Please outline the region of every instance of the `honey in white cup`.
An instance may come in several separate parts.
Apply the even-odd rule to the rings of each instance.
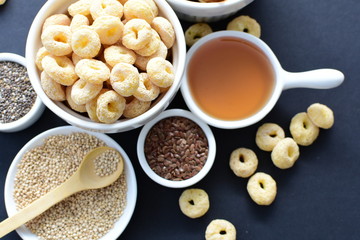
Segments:
[[[267,115],[275,105],[283,90],[291,88],[310,88],[325,89],[337,87],[343,82],[344,76],[340,71],[333,69],[321,69],[297,73],[291,73],[284,70],[271,50],[262,40],[249,34],[237,31],[219,31],[208,35],[202,38],[191,47],[187,54],[186,66],[181,87],[182,94],[187,105],[192,112],[208,124],[218,128],[231,129],[246,127],[259,121]]]

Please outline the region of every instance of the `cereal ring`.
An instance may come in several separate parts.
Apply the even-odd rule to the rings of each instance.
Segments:
[[[106,65],[106,64],[101,61],[93,59],[82,59],[76,64],[75,69],[76,72],[80,78],[90,83],[96,84],[100,84],[109,79],[110,75],[110,70]]]
[[[258,128],[256,135],[256,143],[258,147],[262,150],[267,151],[272,151],[276,144],[281,140],[285,138],[285,134],[283,129],[278,125],[274,123],[266,123],[264,124]]]
[[[160,57],[166,59],[168,52],[168,50],[165,44],[161,41],[160,42],[159,47],[157,51],[153,54],[149,56],[145,56],[137,55],[136,58],[135,62],[135,66],[141,70],[146,71],[146,67],[149,60],[156,57]]]
[[[238,148],[233,151],[230,156],[230,160],[229,164],[231,169],[234,173],[235,175],[239,177],[246,178],[250,176],[256,171],[258,164],[258,159],[256,155],[251,149],[243,148]]]
[[[318,103],[314,103],[308,107],[307,112],[308,116],[315,125],[319,127],[324,129],[328,129],[332,127],[334,123],[334,116],[333,112],[330,108],[323,104]]]
[[[201,189],[197,189],[193,188],[195,189],[187,189],[183,191],[179,199],[179,205],[181,210],[183,214],[191,218],[198,218],[206,214],[210,206],[208,194],[203,190]]]
[[[72,32],[74,32],[80,27],[85,26],[89,26],[90,24],[89,19],[85,16],[81,14],[76,14],[72,19],[70,24],[70,28]]]
[[[162,17],[159,16],[154,18],[151,24],[151,27],[159,34],[162,41],[163,41],[167,48],[171,48],[173,46],[175,39],[175,33],[174,29],[172,25],[166,18]]]
[[[258,22],[254,19],[248,16],[240,16],[233,19],[233,20],[229,22],[227,26],[227,30],[232,30],[245,32],[253,35],[259,38],[261,34],[261,28]]]
[[[126,104],[123,114],[124,117],[130,119],[130,118],[134,118],[142,114],[147,111],[150,107],[151,106],[151,102],[149,101],[141,101],[134,97],[130,102]]]
[[[96,97],[89,101],[85,104],[86,110],[88,114],[89,118],[95,122],[100,122],[96,114],[97,104],[97,100],[99,96],[107,91],[109,91],[109,89],[104,88],[102,89],[101,89],[99,94]]]
[[[300,153],[299,152],[299,148],[295,141],[291,138],[286,138],[279,141],[274,148],[271,154],[271,158],[275,166],[281,169],[286,169],[292,167],[296,161],[299,157]]]
[[[48,55],[43,58],[42,63],[45,72],[54,80],[60,84],[67,86],[72,85],[78,78],[77,74],[75,73],[75,69],[73,64],[72,62],[68,57],[64,56],[58,56]]]
[[[92,27],[97,33],[99,35],[101,43],[109,45],[114,44],[122,38],[122,37],[124,26],[123,24],[118,17],[110,16],[100,16],[93,22]]]
[[[76,16],[74,15],[80,14],[86,16],[90,15],[90,8],[93,1],[87,0],[80,0],[71,4],[68,8],[68,13],[72,16]]]
[[[52,26],[48,26],[42,33],[41,36],[41,40],[43,45],[46,49],[48,51],[52,54],[56,56],[64,56],[69,54],[72,52],[71,41],[72,34],[69,26],[57,25],[50,25]]]
[[[136,53],[141,56],[150,56],[152,55],[159,49],[161,40],[160,41],[160,37],[156,31],[152,29],[152,34],[150,42],[145,45],[145,47],[138,50],[135,50]]]
[[[46,56],[50,54],[46,49],[45,47],[41,47],[37,52],[36,54],[35,63],[38,69],[41,71],[43,70],[42,63],[42,59]]]
[[[277,189],[276,182],[271,176],[265,173],[259,172],[251,176],[247,184],[247,190],[249,194],[253,201],[259,205],[269,205],[273,202],[275,198],[277,193]]]
[[[73,61],[74,66],[76,66],[78,62],[82,59],[83,59],[83,58],[79,56],[74,52],[73,52],[71,57],[72,63]]]
[[[198,23],[191,25],[185,32],[185,36],[186,44],[189,46],[191,46],[201,38],[213,32],[211,27],[208,24],[204,23]]]
[[[107,123],[113,123],[120,118],[124,111],[126,102],[125,98],[121,96],[113,90],[109,90],[104,93],[99,95],[97,102],[96,114],[100,122]]]
[[[209,225],[207,227],[205,233],[205,239],[208,240],[236,240],[236,229],[234,225],[230,222],[226,220],[222,219],[216,219],[212,221],[211,221]]]
[[[45,19],[42,29],[43,32],[48,26],[55,25],[60,25],[69,26],[71,22],[71,20],[67,15],[63,14],[55,14]]]
[[[125,63],[134,64],[136,60],[136,54],[131,50],[123,46],[115,45],[108,47],[104,50],[104,56],[106,63],[113,67],[117,64],[122,62]]]
[[[141,101],[151,101],[157,98],[160,93],[160,91],[159,87],[152,83],[149,78],[147,74],[148,73],[140,73],[139,76],[139,85],[136,91],[133,93],[134,97],[135,97]]]
[[[105,16],[112,16],[116,17],[120,19],[123,15],[123,5],[119,2],[116,0],[96,0],[91,4],[90,11],[92,17],[95,21],[98,17]]]
[[[174,69],[171,63],[168,61],[160,57],[157,57],[150,59],[146,67],[148,75],[151,81],[151,82],[160,87],[166,87],[164,88],[171,86],[175,78]]]
[[[71,97],[72,86],[67,86],[66,89],[66,99],[68,104],[70,108],[78,112],[82,113],[86,112],[86,108],[85,104],[83,105],[79,105],[74,102]]]
[[[141,19],[131,19],[124,25],[122,41],[122,44],[126,47],[133,50],[138,50],[145,47],[145,45],[149,43],[152,38],[151,39],[152,33],[152,29],[150,25],[145,20]]]
[[[99,52],[101,48],[101,44],[99,36],[95,31],[89,28],[81,28],[74,32],[72,36],[71,43],[72,48],[75,53],[79,56],[83,58],[92,58],[96,56]]]
[[[158,9],[155,3],[151,0],[128,0],[124,5],[124,15],[126,20],[136,19],[136,18],[140,19],[144,19],[146,21],[150,24],[157,15],[158,13]]]
[[[313,123],[305,112],[303,112],[295,115],[292,119],[290,125],[290,132],[293,138],[297,144],[304,146],[308,146],[312,144],[315,141],[319,134],[319,127],[318,127]]]
[[[55,81],[44,71],[41,74],[41,84],[42,88],[47,96],[51,99],[55,101],[63,101],[66,99],[65,95],[65,91],[64,86],[63,86]]]
[[[125,97],[130,96],[135,92],[139,85],[139,73],[137,69],[132,65],[127,63],[117,63],[113,68],[111,72],[110,78],[111,84],[114,90],[121,95]]]
[[[76,104],[81,105],[85,104],[97,96],[103,87],[103,85],[101,84],[93,84],[86,81],[82,79],[80,79],[74,83],[72,87],[71,96],[72,99]]]

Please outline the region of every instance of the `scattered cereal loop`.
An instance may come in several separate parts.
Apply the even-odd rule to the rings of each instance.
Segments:
[[[106,65],[106,64],[101,61],[93,59],[83,59],[79,61],[75,67],[75,70],[79,77],[80,78],[90,83],[97,84],[101,84],[105,81],[109,79],[110,75],[110,70]]]
[[[250,177],[256,170],[258,165],[258,159],[255,153],[251,149],[243,148],[240,148],[236,149],[231,153],[230,160],[229,164],[231,169],[234,173],[236,176],[244,178]]]
[[[305,112],[303,112],[296,114],[292,119],[290,125],[290,132],[292,136],[296,143],[302,146],[308,146],[312,144],[317,138],[319,134],[319,127],[318,127],[313,123]]]
[[[162,17],[159,16],[154,18],[151,24],[151,27],[159,34],[161,39],[164,43],[168,49],[172,47],[175,41],[175,32],[173,27],[171,23],[166,18]]]
[[[85,104],[97,96],[103,87],[103,85],[101,84],[93,84],[81,79],[79,79],[73,84],[71,93],[71,97],[74,102],[79,105],[81,105]]]
[[[261,28],[258,22],[254,19],[248,16],[240,16],[233,19],[233,20],[229,22],[227,26],[227,30],[232,30],[244,32],[251,34],[259,38],[261,34]]]
[[[96,113],[98,118],[100,122],[107,123],[113,123],[121,117],[125,108],[126,101],[124,97],[120,96],[119,94],[112,90],[109,90],[102,94],[100,94],[97,100],[97,104]]]
[[[123,24],[118,17],[110,16],[100,16],[93,22],[92,27],[98,34],[100,38],[101,43],[106,45],[110,45],[114,44],[120,40],[122,38],[124,26]]]
[[[307,112],[308,115],[312,122],[317,126],[324,129],[328,129],[332,127],[334,123],[334,116],[333,112],[330,108],[323,104],[317,103],[315,103],[308,107]]]
[[[226,220],[222,219],[216,219],[211,221],[209,225],[207,227],[205,233],[205,239],[208,240],[236,240],[236,229],[234,225],[230,222]]]
[[[123,36],[122,40],[122,44],[126,47],[133,50],[138,50],[145,47],[145,45],[149,43],[152,38],[151,39],[152,33],[152,29],[151,27],[145,20],[141,19],[130,19],[124,26]]]
[[[187,189],[183,191],[179,199],[179,204],[181,212],[185,215],[190,218],[197,218],[201,217],[206,214],[209,209],[210,205],[208,194],[202,189],[194,188],[190,189]]]
[[[75,69],[73,64],[71,60],[67,57],[63,56],[58,56],[48,55],[43,58],[42,63],[44,70],[51,78],[57,82],[62,85],[68,86],[73,84],[78,78],[77,74],[75,73]]]
[[[276,144],[281,140],[285,138],[285,133],[283,129],[278,125],[274,123],[266,123],[264,124],[258,128],[256,135],[256,143],[258,147],[262,150],[267,151],[272,151]]]
[[[44,71],[41,73],[40,82],[42,87],[46,95],[51,99],[55,101],[63,101],[66,99],[65,92],[65,87],[55,81]]]
[[[124,117],[130,119],[130,118],[134,118],[144,113],[150,108],[151,104],[151,102],[149,101],[141,101],[134,97],[130,102],[126,104],[123,114]]]
[[[292,138],[286,138],[279,141],[274,148],[271,154],[271,158],[275,166],[281,169],[287,169],[293,166],[299,157],[300,154],[298,145],[296,143]]]
[[[259,172],[251,176],[247,184],[247,190],[252,200],[259,205],[269,205],[273,202],[275,198],[277,193],[277,189],[276,182],[271,176],[265,173]]]
[[[110,78],[111,84],[114,90],[122,96],[125,97],[131,96],[135,92],[139,85],[139,73],[137,69],[133,65],[126,63],[117,63],[113,68],[111,72]]]
[[[56,56],[64,56],[69,54],[72,52],[71,41],[72,34],[69,26],[57,25],[52,25],[48,27],[42,32],[41,36],[41,40],[43,45],[46,49],[47,51]]]
[[[96,56],[99,52],[101,48],[101,44],[99,36],[95,31],[89,28],[79,28],[72,34],[71,45],[73,50],[76,54],[77,55],[82,58],[92,58]]]
[[[198,23],[191,25],[185,32],[185,36],[186,44],[189,46],[191,46],[201,38],[213,32],[211,27],[206,23]]]
[[[171,63],[168,61],[160,57],[155,57],[150,60],[147,65],[146,69],[151,82],[160,87],[165,88],[171,86],[173,82],[175,77],[174,73],[174,69]]]
[[[112,16],[120,18],[123,16],[123,6],[119,1],[115,0],[96,0],[91,4],[90,11],[91,15],[94,20],[95,20],[99,17],[104,16]]]

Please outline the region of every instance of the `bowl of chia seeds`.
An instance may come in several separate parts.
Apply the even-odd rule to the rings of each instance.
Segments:
[[[120,177],[112,184],[103,188],[82,191],[70,196],[52,207],[39,216],[28,222],[16,230],[22,239],[26,240],[49,239],[65,240],[72,239],[89,239],[110,240],[117,239],[125,229],[134,212],[137,196],[137,185],[135,173],[131,162],[125,151],[110,137],[101,133],[91,132],[71,126],[64,126],[51,129],[39,134],[27,143],[16,155],[8,171],[5,184],[5,203],[7,212],[10,216],[53,189],[65,181],[75,172],[85,154],[94,148],[102,146],[109,146],[119,152],[123,159],[124,169]],[[99,176],[115,170],[113,164],[113,159],[107,157],[95,162],[95,170],[98,175],[97,165],[99,167]]]
[[[140,164],[145,173],[154,181],[161,185],[172,188],[184,188],[195,184],[205,177],[211,168],[215,159],[216,151],[216,145],[214,136],[209,126],[190,112],[182,109],[171,109],[163,112],[158,116],[143,127],[139,135],[137,145],[137,153]]]
[[[25,58],[19,55],[11,53],[0,53],[0,128],[0,132],[14,132],[22,130],[28,127],[38,120],[44,111],[45,107],[34,90],[29,79],[26,67],[26,62]]]

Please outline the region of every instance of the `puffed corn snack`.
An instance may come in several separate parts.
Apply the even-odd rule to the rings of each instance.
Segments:
[[[287,169],[293,166],[299,157],[300,154],[298,145],[297,144],[292,138],[286,138],[279,141],[274,148],[271,154],[271,159],[275,166],[281,169]]]
[[[285,134],[283,129],[278,125],[274,123],[266,123],[264,124],[258,128],[255,139],[257,146],[261,149],[265,151],[272,151],[276,144],[280,141],[285,138]]]
[[[247,185],[247,190],[252,200],[259,205],[269,205],[273,202],[275,198],[277,193],[277,189],[276,182],[271,176],[265,173],[259,172],[258,172],[249,178]]]
[[[330,108],[323,104],[317,103],[313,103],[315,104],[310,105],[307,110],[307,113],[309,117],[314,124],[320,128],[327,129],[331,128],[333,126],[334,122],[334,116],[333,112]]]
[[[185,36],[186,44],[189,46],[191,46],[201,38],[213,32],[211,27],[206,23],[198,23],[191,25],[185,32]]]
[[[191,218],[198,218],[204,215],[208,210],[210,206],[209,198],[207,193],[202,189],[198,189],[194,188],[192,189],[188,189],[184,190],[179,199],[179,205],[182,212],[182,213]]]
[[[210,222],[206,229],[205,234],[205,239],[208,240],[236,240],[236,229],[234,225],[230,222],[226,220],[222,219],[215,219]]]
[[[249,177],[256,171],[258,164],[258,159],[255,153],[251,149],[243,148],[239,148],[234,150],[231,154],[229,164],[231,169],[234,173],[236,176],[245,178]]]
[[[248,16],[246,16],[242,15],[233,19],[233,20],[229,22],[227,26],[227,30],[232,30],[245,32],[255,36],[259,38],[261,34],[261,28],[258,22],[254,19]]]
[[[151,0],[79,0],[67,6],[67,12],[54,14],[45,19],[42,27],[41,38],[42,45],[36,53],[35,64],[41,73],[40,82],[45,94],[54,101],[64,101],[72,110],[82,113],[86,113],[91,120],[102,123],[112,123],[121,118],[134,118],[147,111],[160,94],[165,93],[174,82],[174,70],[170,61],[166,60],[168,56],[168,48],[172,47],[175,41],[175,32],[170,22],[166,18],[159,16],[159,11],[155,2]],[[153,59],[153,64],[147,64]]]
[[[296,143],[302,146],[308,146],[312,144],[317,138],[319,134],[319,127],[316,126],[310,119],[306,112],[302,112],[297,114],[291,119],[290,128],[290,132],[292,136]]]

